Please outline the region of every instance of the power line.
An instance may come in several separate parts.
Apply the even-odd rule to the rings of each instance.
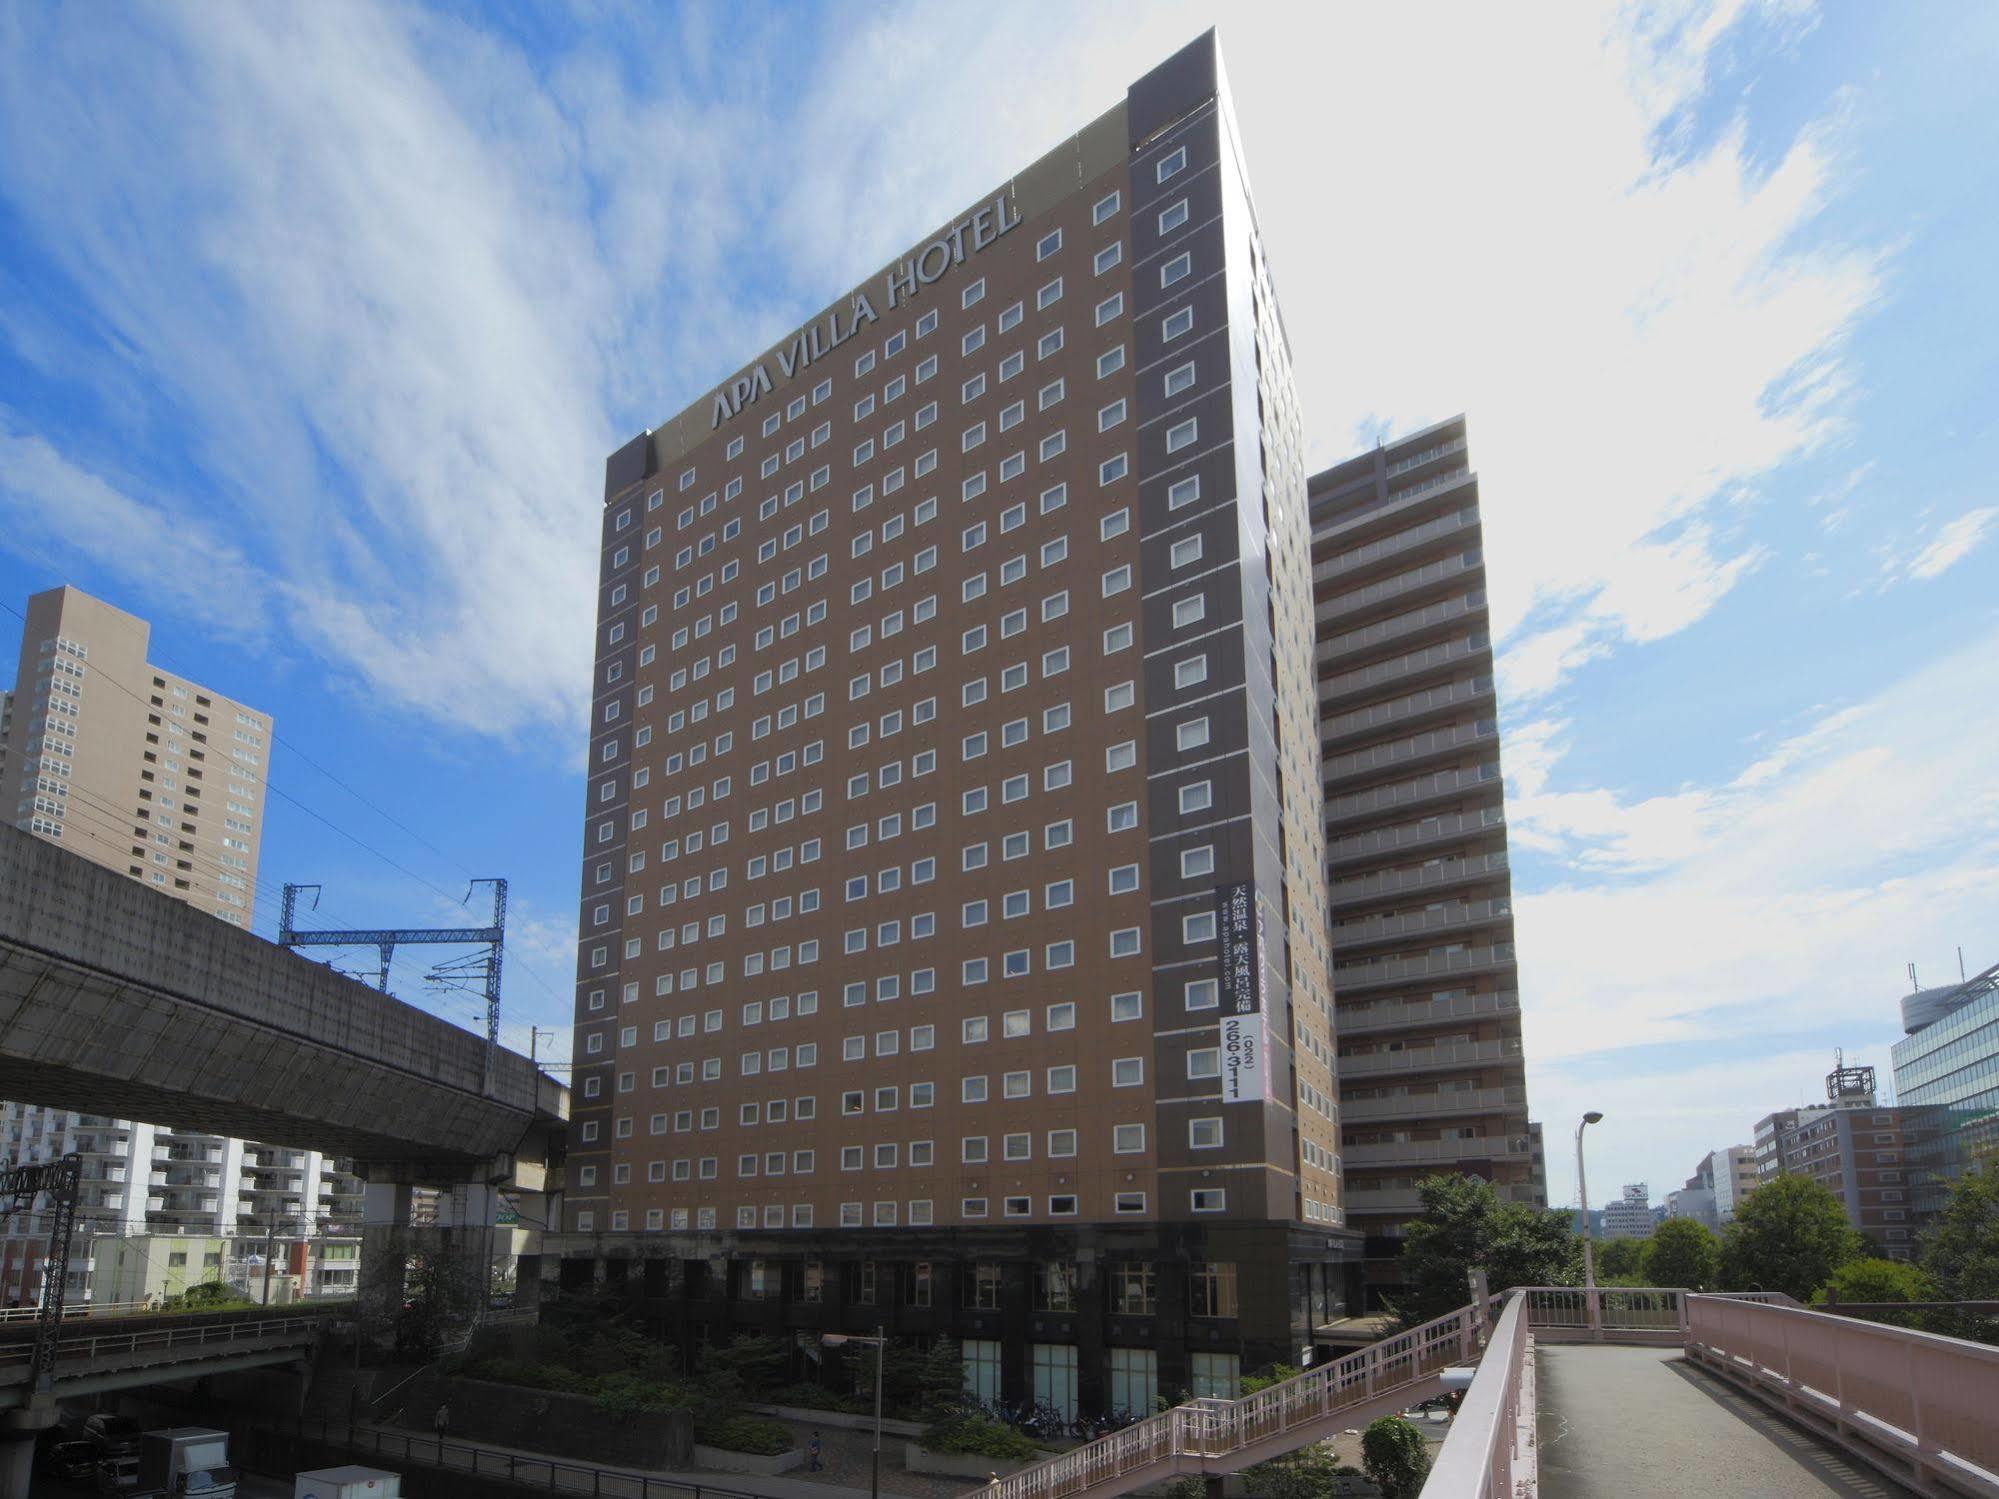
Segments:
[[[260,783],[268,793],[275,795],[406,877],[457,906],[465,902],[421,874],[409,868],[275,784],[266,771],[252,772],[233,759],[229,764],[229,772]],[[452,865],[459,862],[320,765],[289,740],[278,735],[273,721],[271,729],[272,739],[390,823]],[[149,695],[143,695],[100,667],[87,667],[91,674],[111,683],[146,711],[152,707]],[[515,971],[523,972],[558,1004],[570,1001],[558,992],[527,961],[519,961]],[[22,622],[25,637],[27,618],[23,612],[2,600],[0,606]],[[259,888],[264,890],[264,880],[258,879]]]

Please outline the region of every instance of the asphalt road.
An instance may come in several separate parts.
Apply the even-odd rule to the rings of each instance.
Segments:
[[[1539,1492],[1543,1499],[1660,1499],[1752,1495],[1762,1499],[1903,1499],[1911,1492],[1890,1482],[1683,1359],[1678,1349],[1542,1344],[1536,1350]]]

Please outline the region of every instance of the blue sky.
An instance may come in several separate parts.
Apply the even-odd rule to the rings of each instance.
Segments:
[[[1745,1140],[1760,1113],[1813,1096],[1837,1046],[1885,1068],[1905,962],[1931,980],[1999,958],[1999,613],[1989,581],[1999,548],[1999,111],[1999,10],[1686,2],[1658,7],[1230,7],[1222,34],[1317,461],[1466,410],[1481,475],[1502,674],[1533,1111],[1550,1124],[1554,1197],[1572,1192],[1566,1140],[1582,1108],[1610,1115],[1591,1143],[1598,1180],[1675,1185],[1706,1149]],[[327,924],[451,921],[469,876],[514,881],[509,1033],[567,1024],[596,527],[603,457],[1120,96],[1125,84],[1214,19],[1202,6],[402,6],[344,5],[10,6],[0,12],[0,601],[67,580],[155,620],[155,658],[273,712],[279,731],[257,929],[273,930],[279,882],[323,882]]]

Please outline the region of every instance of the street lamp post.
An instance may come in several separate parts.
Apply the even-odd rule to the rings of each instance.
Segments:
[[[873,1441],[871,1457],[870,1499],[879,1499],[880,1493],[879,1481],[881,1452],[883,1382],[886,1340],[884,1327],[878,1325],[874,1336],[827,1334],[822,1336],[822,1344],[831,1348],[850,1343],[872,1345],[876,1353]]]
[[[1576,1132],[1576,1153],[1579,1194],[1584,1253],[1586,1313],[1592,1332],[1596,1330],[1600,1321],[1598,1297],[1594,1272],[1593,1243],[1589,1215],[1583,1147],[1583,1134],[1588,1125],[1601,1122],[1605,1115],[1599,1111],[1589,1111],[1584,1114]]]

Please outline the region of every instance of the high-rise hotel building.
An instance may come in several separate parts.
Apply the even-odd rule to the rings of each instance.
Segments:
[[[1240,1369],[1298,1356],[1345,1306],[1359,1239],[1345,1228],[1339,1177],[1309,526],[1298,404],[1213,35],[1136,81],[1116,107],[942,224],[683,412],[608,459],[588,783],[563,1273],[644,1278],[642,1305],[687,1341],[749,1327],[956,1335],[982,1394],[1145,1411],[1160,1390],[1233,1394]]]
[[[1346,1196],[1348,1222],[1368,1235],[1369,1281],[1393,1284],[1402,1225],[1419,1210],[1417,1183],[1438,1172],[1466,1173],[1492,1180],[1503,1199],[1545,1208],[1545,1171],[1528,1117],[1500,748],[1477,476],[1470,465],[1465,420],[1460,416],[1338,465],[1310,480],[1317,654]]]

